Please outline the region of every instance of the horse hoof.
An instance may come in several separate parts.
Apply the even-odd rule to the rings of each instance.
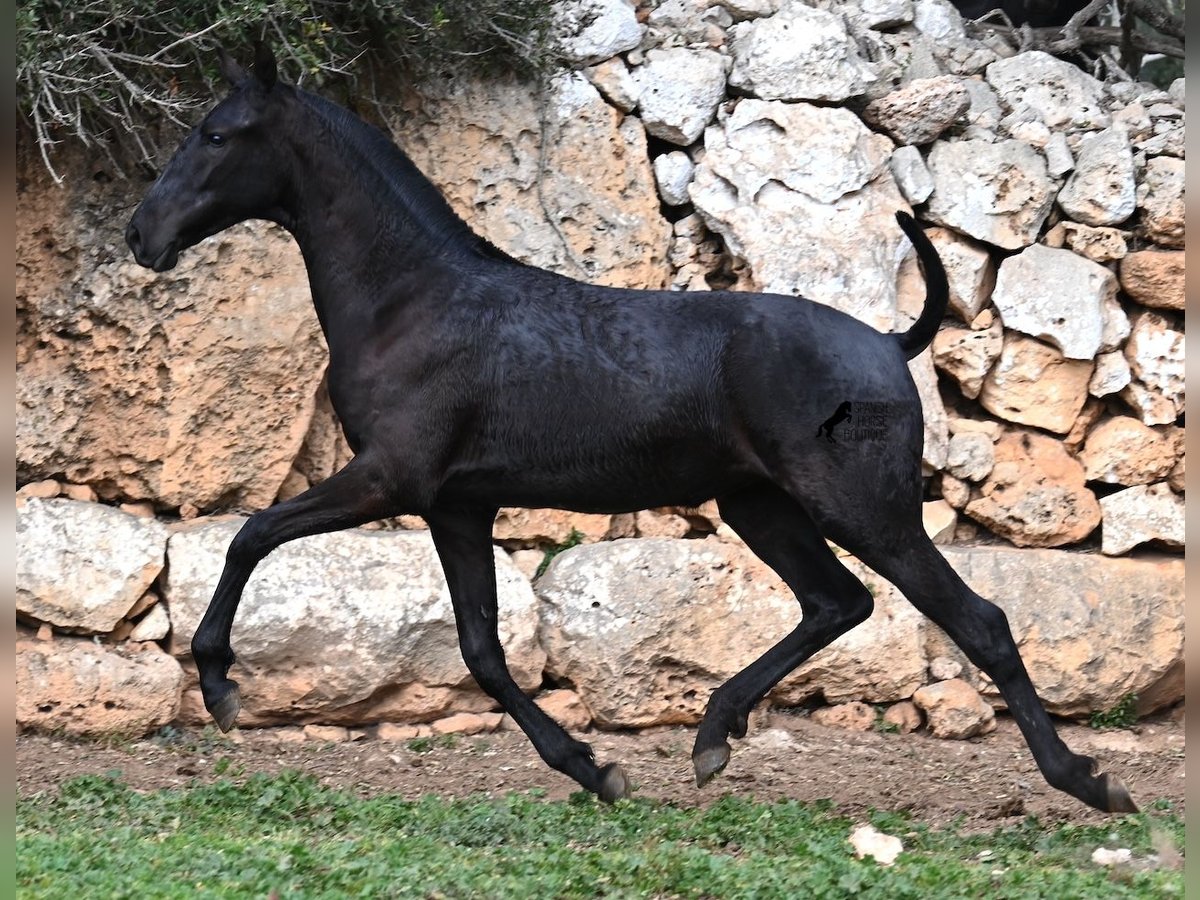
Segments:
[[[611,803],[629,796],[631,788],[630,783],[621,766],[616,763],[610,763],[601,770],[602,779],[599,796],[604,802]]]
[[[1107,801],[1107,811],[1113,813],[1138,813],[1139,809],[1122,780],[1115,776],[1106,774],[1102,776],[1104,781]]]
[[[225,733],[231,729],[241,709],[240,692],[237,685],[233,684],[232,688],[219,700],[209,708],[210,713],[221,731]]]
[[[727,742],[705,750],[693,756],[693,761],[696,777],[697,787],[703,787],[717,774],[725,768],[730,759],[731,749]]]

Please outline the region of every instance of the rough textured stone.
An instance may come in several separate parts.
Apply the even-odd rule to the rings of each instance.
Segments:
[[[1089,383],[1088,390],[1093,397],[1102,397],[1119,392],[1130,384],[1132,377],[1130,367],[1123,353],[1115,351],[1098,355],[1095,361],[1095,369]]]
[[[950,438],[948,450],[947,469],[954,476],[964,480],[978,482],[987,478],[996,462],[993,441],[986,435],[979,433],[959,433]]]
[[[1141,211],[1141,230],[1149,240],[1166,247],[1180,249],[1184,248],[1186,213],[1184,198],[1185,188],[1185,166],[1183,160],[1169,157],[1152,157],[1147,163],[1138,186],[1137,195],[1137,204]]]
[[[1080,456],[1088,480],[1131,486],[1151,483],[1166,477],[1176,463],[1175,439],[1145,425],[1138,420],[1127,416],[1117,416],[1103,422],[1090,431]]]
[[[1055,439],[1032,432],[1012,431],[1004,434],[994,447],[995,463],[979,497],[967,504],[965,512],[970,516],[1020,547],[1057,547],[1081,541],[1091,533],[1100,522],[1101,512],[1095,497],[1086,486],[1083,466]]]
[[[933,221],[1006,249],[1014,250],[1034,243],[1052,206],[1053,190],[1043,157],[1026,143],[1012,140],[989,143],[978,139],[954,142],[937,142],[926,160],[935,181],[935,188],[929,199],[926,215]]]
[[[38,187],[43,175],[26,171],[18,197],[19,234],[16,292],[17,308],[16,453],[19,482],[60,474],[73,483],[91,485],[104,499],[153,499],[161,505],[264,507],[273,501],[306,432],[326,357],[299,252],[283,230],[260,222],[238,225],[187,250],[168,276],[137,267],[113,225],[115,210],[131,210],[142,187],[129,182],[101,184],[89,172],[70,172],[66,189]]]
[[[584,731],[591,726],[592,716],[582,698],[575,691],[562,689],[545,692],[534,700],[540,708],[565,728],[572,732]]]
[[[904,197],[912,204],[917,205],[925,202],[933,190],[935,184],[920,152],[916,147],[904,146],[896,149],[892,155],[889,165],[894,178]]]
[[[713,117],[725,93],[725,59],[714,51],[676,48],[651,50],[647,55],[645,64],[636,69],[633,76],[637,86],[641,118],[648,133],[677,145],[687,146],[697,140]]]
[[[705,133],[705,151],[691,188],[692,199],[709,228],[723,237],[730,252],[749,263],[757,289],[788,294],[793,292],[840,309],[882,330],[890,330],[895,319],[896,278],[902,234],[895,224],[894,211],[905,206],[887,165],[892,142],[869,131],[849,110],[746,99]]]
[[[1130,253],[1123,258],[1120,265],[1120,280],[1122,288],[1135,300],[1145,306],[1175,310],[1183,310],[1185,305],[1185,260],[1183,251],[1157,250],[1144,250]]]
[[[551,675],[571,681],[601,727],[634,727],[697,722],[712,690],[773,645],[800,620],[800,609],[792,594],[773,573],[741,547],[711,538],[700,540],[641,539],[580,546],[560,553],[537,584],[543,602],[540,638],[549,655],[547,668]],[[907,698],[923,680],[925,658],[912,650],[920,643],[920,616],[891,587],[852,561],[846,561],[876,595],[875,616],[817,654],[771,693],[776,703],[795,704],[820,692],[830,702],[855,699],[875,702]]]
[[[613,525],[613,517],[605,514],[589,514],[553,509],[504,508],[499,511],[493,526],[493,539],[499,541],[515,541],[534,544],[562,544],[570,540],[573,532],[579,533],[581,541],[586,542],[601,540],[609,536]]]
[[[860,55],[841,18],[832,12],[814,8],[798,3],[788,3],[776,14],[735,25],[731,31],[730,51],[733,61],[729,79],[732,85],[764,100],[811,100],[836,102],[861,94],[876,77],[872,68]]]
[[[108,735],[141,736],[172,721],[178,712],[184,677],[179,664],[153,644],[125,644],[113,646],[58,636],[52,642],[18,640],[16,646],[16,721],[18,728],[33,728],[76,735]]]
[[[642,36],[642,28],[638,22],[633,7],[623,0],[564,0],[555,5],[555,27],[559,50],[567,61],[576,65],[589,65],[603,61],[638,46]]]
[[[873,730],[877,717],[874,707],[856,700],[847,703],[815,709],[811,715],[812,721],[825,727],[836,728],[850,731],[865,732]]]
[[[660,216],[644,131],[636,118],[621,116],[579,72],[553,78],[547,95],[540,103],[527,84],[514,79],[458,80],[424,86],[422,99],[393,123],[403,146],[420,168],[441,188],[456,211],[487,239],[523,261],[597,283],[644,288],[664,287],[668,278],[666,259],[670,229]]]
[[[932,142],[967,112],[970,106],[970,96],[958,77],[951,76],[913,80],[897,90],[869,103],[863,111],[863,118],[869,123],[883,130],[900,145],[923,145]]]
[[[877,29],[893,28],[912,22],[914,14],[912,0],[860,0],[860,21],[866,28]]]
[[[1116,297],[1117,281],[1112,271],[1066,250],[1056,250],[1037,244],[1005,260],[1000,266],[993,299],[1006,327],[1049,341],[1069,359],[1092,360],[1103,345],[1107,305]]]
[[[1073,222],[1062,221],[1048,232],[1044,241],[1045,245],[1056,249],[1065,246],[1075,253],[1097,263],[1103,263],[1123,258],[1128,253],[1128,245],[1124,233],[1117,229],[1106,227],[1094,227]]]
[[[105,506],[64,499],[30,500],[16,514],[16,608],[19,615],[41,622],[90,633],[110,633],[142,597],[164,567],[168,530],[153,520],[138,518]]]
[[[987,69],[987,81],[998,93],[1005,106],[1011,111],[1027,107],[1036,112],[1045,125],[1052,129],[1089,130],[1107,127],[1112,122],[1104,107],[1104,85],[1078,67],[1041,51],[1030,51],[991,63]]]
[[[1111,708],[1128,693],[1147,694],[1182,662],[1184,649],[1184,566],[1182,558],[1112,559],[1096,554],[1060,551],[944,547],[943,554],[970,587],[1004,609],[1025,664],[1041,698],[1053,714],[1077,716]],[[963,679],[980,689],[993,704],[1001,704],[996,688],[959,652],[939,628],[927,628],[929,657],[947,655],[964,663]],[[1165,707],[1183,698],[1181,684],[1175,694],[1159,693],[1160,701]]]
[[[1185,543],[1185,507],[1183,498],[1173,492],[1165,482],[1128,488],[1100,499],[1103,519],[1101,551],[1107,555],[1121,555],[1140,545],[1153,542],[1169,548],[1182,549]]]
[[[1139,411],[1144,424],[1171,424],[1183,412],[1185,391],[1185,344],[1183,332],[1175,329],[1168,317],[1152,312],[1142,312],[1135,320],[1124,351],[1135,380],[1121,395]]]
[[[923,717],[918,707],[910,701],[902,701],[891,706],[883,713],[883,722],[887,725],[893,726],[901,734],[909,734],[920,728],[923,721]]]
[[[976,689],[962,679],[950,679],[920,688],[913,694],[913,703],[926,714],[931,733],[936,737],[944,739],[964,739],[991,732],[995,729],[995,715],[992,706],[983,700]]]
[[[949,229],[937,227],[928,229],[925,234],[937,250],[947,274],[950,309],[965,323],[974,325],[989,302],[996,280],[996,268],[986,247]],[[924,302],[924,282],[918,271],[916,252],[907,255],[898,278],[901,308],[911,309],[915,315]]]
[[[246,589],[231,638],[238,660],[230,675],[241,683],[243,725],[302,719],[330,724],[435,718],[449,711],[481,711],[492,706],[471,679],[460,656],[449,594],[428,533],[353,530],[302,539],[278,548],[257,568]],[[173,619],[172,653],[187,658],[190,641],[221,571],[226,549],[240,523],[223,522],[173,534],[169,546],[169,567],[165,595]],[[500,610],[499,631],[514,678],[527,690],[540,684],[545,656],[536,642],[537,610],[531,587],[501,550],[495,551]]]
[[[636,108],[638,101],[638,87],[624,61],[618,56],[586,69],[583,73],[605,98],[610,103],[625,113],[631,112]]]
[[[688,189],[695,171],[695,166],[687,154],[681,151],[675,151],[657,156],[653,164],[659,195],[666,204],[673,206],[679,206],[690,202]]]
[[[975,398],[979,396],[985,378],[1000,355],[1004,342],[1003,329],[999,320],[995,318],[989,327],[977,330],[955,326],[943,326],[935,337],[932,346],[933,358],[935,366],[953,377],[966,397]]]
[[[930,472],[945,468],[949,436],[947,415],[938,386],[938,380],[930,351],[925,351],[908,363],[909,372],[913,379],[922,405],[923,431],[922,464]]]
[[[1058,202],[1066,214],[1074,220],[1093,226],[1117,225],[1129,218],[1136,208],[1136,187],[1133,155],[1127,134],[1121,128],[1110,128],[1084,138],[1077,156],[1074,172],[1058,194]]]
[[[1005,338],[1000,357],[985,379],[979,398],[984,408],[1001,418],[1014,423],[1030,425],[1064,434],[1070,431],[1088,396],[1088,388],[1094,365],[1089,361],[1067,359],[1055,349],[1033,339],[1010,333]]]
[[[953,542],[958,518],[955,510],[946,500],[935,500],[923,503],[922,508],[922,516],[923,526],[927,534],[935,544],[947,544]]]
[[[149,611],[134,627],[129,636],[129,640],[133,642],[158,641],[166,638],[170,630],[170,621],[168,612],[164,604],[158,603],[151,607]]]

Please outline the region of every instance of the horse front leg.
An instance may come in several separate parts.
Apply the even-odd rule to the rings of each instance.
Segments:
[[[484,508],[427,514],[426,518],[445,573],[453,605],[463,660],[480,687],[509,713],[527,735],[544,761],[610,803],[629,794],[630,785],[621,767],[614,763],[598,768],[590,746],[569,736],[565,730],[521,691],[509,672],[498,632],[498,604],[491,533],[496,510]]]
[[[307,491],[287,501],[252,515],[235,536],[228,550],[224,567],[213,597],[192,639],[191,648],[197,667],[205,706],[223,732],[231,728],[241,708],[238,684],[227,676],[235,658],[230,642],[233,621],[245,586],[258,563],[277,547],[293,539],[354,527],[397,512],[379,473],[368,460],[356,456],[344,469]]]

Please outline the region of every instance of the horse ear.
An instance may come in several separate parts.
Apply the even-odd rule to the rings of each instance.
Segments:
[[[270,48],[262,41],[255,41],[255,51],[254,74],[262,86],[269,89],[277,82],[277,67],[275,58]]]
[[[219,62],[219,68],[222,75],[229,84],[235,87],[248,76],[245,69],[234,60],[222,46],[218,45],[217,50]]]

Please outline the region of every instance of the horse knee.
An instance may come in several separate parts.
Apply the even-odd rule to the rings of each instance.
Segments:
[[[227,551],[226,560],[227,565],[241,568],[254,566],[266,556],[274,547],[267,524],[257,515],[252,515],[242,526],[232,540]]]

